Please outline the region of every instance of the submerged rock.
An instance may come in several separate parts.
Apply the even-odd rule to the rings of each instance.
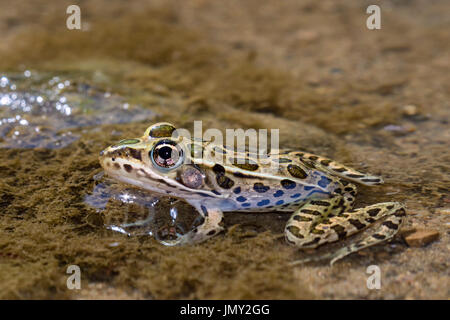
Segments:
[[[436,241],[439,237],[439,232],[435,230],[427,229],[417,229],[413,228],[403,235],[406,242],[409,246],[414,247],[422,247],[432,242]]]

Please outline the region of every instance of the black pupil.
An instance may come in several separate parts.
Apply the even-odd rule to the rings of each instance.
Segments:
[[[158,151],[158,155],[163,159],[166,160],[171,158],[172,150],[172,148],[167,146],[163,146],[165,147],[161,147]]]

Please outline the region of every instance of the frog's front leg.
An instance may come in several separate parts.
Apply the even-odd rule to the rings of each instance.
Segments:
[[[193,244],[202,242],[216,235],[223,230],[223,227],[220,225],[223,217],[223,213],[220,209],[216,208],[210,208],[203,205],[195,205],[200,214],[203,221],[202,224],[196,227],[187,233],[180,237],[176,244],[182,245],[187,244]]]

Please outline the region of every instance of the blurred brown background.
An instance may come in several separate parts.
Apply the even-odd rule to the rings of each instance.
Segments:
[[[142,135],[149,123],[98,126],[97,132],[81,133],[80,140],[61,150],[5,149],[1,153],[0,182],[0,298],[200,298],[289,298],[328,298],[449,299],[448,216],[450,178],[449,87],[450,5],[449,1],[306,1],[294,0],[272,1],[243,0],[215,1],[198,0],[124,1],[4,1],[0,3],[0,73],[30,71],[63,75],[75,83],[86,83],[100,91],[112,92],[155,112],[159,120],[190,128],[194,120],[203,120],[203,128],[280,128],[280,146],[304,149],[331,157],[362,170],[383,175],[387,184],[375,189],[361,189],[358,205],[392,200],[406,202],[409,215],[404,230],[423,228],[439,233],[439,239],[427,246],[411,247],[399,235],[393,242],[355,254],[330,269],[326,264],[291,268],[286,264],[297,257],[296,250],[275,239],[287,218],[276,215],[227,215],[228,232],[202,245],[188,248],[165,248],[147,238],[128,238],[104,229],[97,220],[103,218],[83,202],[83,197],[92,191],[94,174],[101,171],[96,157],[101,149],[119,139]],[[79,264],[83,272],[83,290],[74,293],[65,288],[65,269],[68,264]],[[366,287],[366,266],[378,264],[382,271],[382,290],[369,291]],[[65,9],[71,4],[80,5],[83,30],[67,30]],[[371,3],[381,6],[381,30],[368,30],[366,9]]]

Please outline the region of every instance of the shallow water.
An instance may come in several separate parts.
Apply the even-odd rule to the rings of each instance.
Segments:
[[[0,134],[1,142],[0,147],[15,148],[64,148],[80,138],[80,134],[72,131],[84,127],[91,127],[83,131],[96,130],[101,124],[109,124],[130,123],[145,120],[150,121],[155,116],[152,111],[135,105],[131,105],[119,96],[107,92],[103,92],[86,84],[71,80],[64,76],[37,73],[27,70],[22,74],[0,75]]]
[[[371,32],[364,28],[364,4],[288,0],[283,2],[227,1],[225,5],[199,1],[161,1],[128,3],[104,1],[84,3],[82,10],[90,11],[88,31],[72,32],[64,28],[65,1],[42,13],[39,8],[47,1],[17,1],[18,5],[0,10],[0,31],[4,37],[0,45],[0,236],[0,298],[144,298],[151,299],[358,298],[449,298],[449,222],[448,218],[450,179],[449,80],[448,64],[449,40],[448,1],[410,3],[391,1],[384,2],[383,30]],[[149,124],[164,120],[192,130],[193,120],[202,120],[205,128],[280,128],[280,147],[298,148],[327,156],[366,172],[382,175],[386,183],[378,188],[360,188],[356,207],[384,201],[401,201],[407,205],[408,217],[403,229],[418,227],[439,231],[439,239],[423,247],[409,247],[399,234],[391,243],[360,251],[330,268],[326,263],[291,267],[287,263],[305,255],[314,255],[336,249],[340,243],[302,254],[285,244],[281,236],[288,215],[278,213],[256,214],[230,213],[225,215],[226,231],[202,245],[182,247],[163,246],[160,242],[192,227],[197,216],[190,206],[106,180],[98,162],[98,152],[119,140],[141,136]],[[65,287],[67,265],[78,264],[82,271],[82,291],[74,292]],[[366,286],[366,267],[375,264],[382,268],[382,290],[369,290]]]

